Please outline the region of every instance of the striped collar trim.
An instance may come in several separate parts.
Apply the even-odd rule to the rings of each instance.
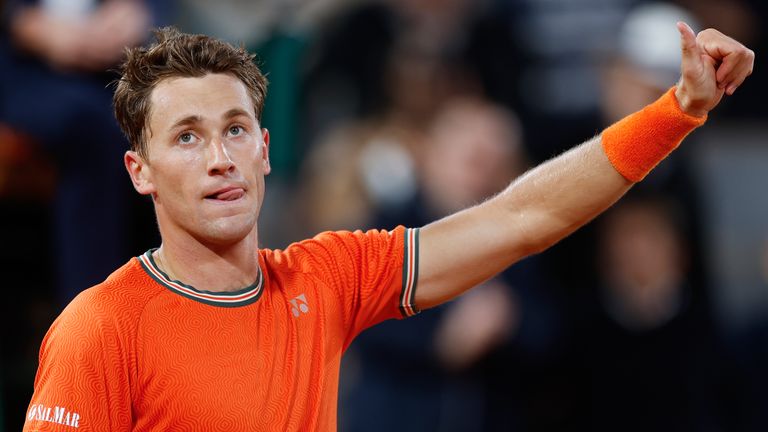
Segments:
[[[251,285],[240,290],[232,292],[215,292],[199,290],[191,286],[170,278],[167,274],[158,267],[151,254],[157,249],[150,249],[142,255],[137,257],[146,273],[161,285],[173,292],[188,298],[205,304],[224,307],[235,307],[248,305],[253,303],[259,299],[263,291],[263,273],[260,266],[256,281]]]

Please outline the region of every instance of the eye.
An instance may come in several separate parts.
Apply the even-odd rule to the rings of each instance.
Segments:
[[[186,132],[180,135],[178,139],[181,143],[185,144],[189,144],[193,142],[195,137],[192,133]]]
[[[241,135],[244,131],[244,129],[240,126],[234,125],[236,126],[231,126],[228,131],[230,135],[235,136]]]

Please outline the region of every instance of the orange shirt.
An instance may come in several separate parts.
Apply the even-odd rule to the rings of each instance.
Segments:
[[[24,431],[145,431],[156,430],[255,431],[260,430],[293,431],[336,430],[337,392],[341,355],[360,331],[385,319],[417,313],[413,303],[417,274],[418,230],[399,227],[392,231],[322,233],[313,239],[291,245],[283,251],[259,250],[260,275],[253,285],[237,292],[219,293],[201,291],[168,278],[153,262],[150,252],[128,262],[104,282],[80,294],[55,321],[42,343],[34,393],[27,416]]]

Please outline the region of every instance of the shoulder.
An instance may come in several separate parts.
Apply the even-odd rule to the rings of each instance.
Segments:
[[[152,283],[148,275],[141,268],[141,264],[134,258],[113,273],[103,282],[81,292],[62,312],[51,327],[51,332],[64,330],[80,337],[102,336],[106,333],[124,331],[134,327],[147,304],[162,291]]]
[[[283,250],[262,250],[266,263],[300,271],[307,271],[318,265],[336,261],[340,259],[361,258],[370,250],[390,249],[395,250],[402,247],[410,230],[403,227],[398,227],[390,231],[383,230],[329,231],[323,232],[310,239],[294,243]]]

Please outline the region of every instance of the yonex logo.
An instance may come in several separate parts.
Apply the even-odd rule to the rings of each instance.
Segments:
[[[308,313],[309,311],[308,303],[304,294],[302,294],[289,301],[292,305],[292,312],[295,317],[299,317],[300,313]]]

